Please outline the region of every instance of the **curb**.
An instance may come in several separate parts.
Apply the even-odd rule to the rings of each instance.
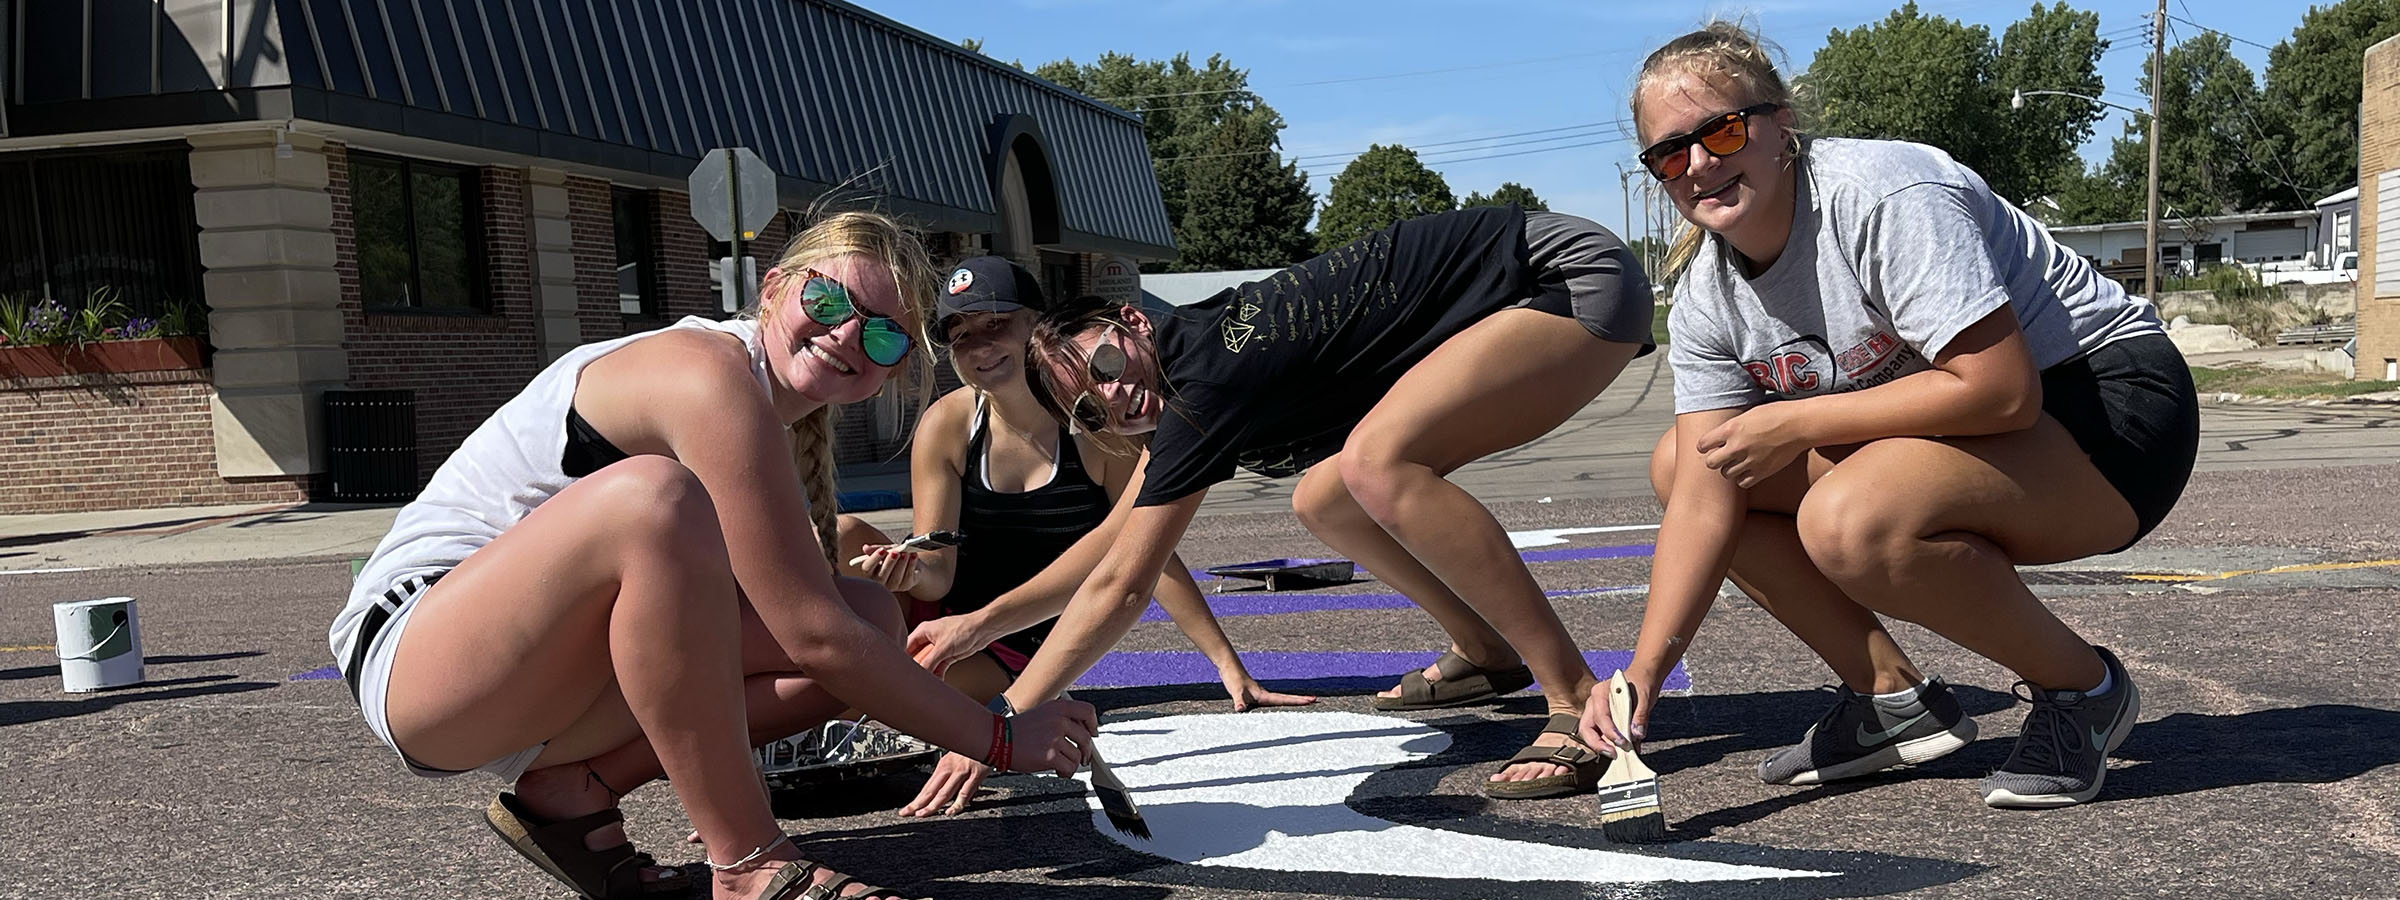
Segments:
[[[2247,395],[2233,392],[2205,392],[2199,395],[2200,404],[2208,406],[2342,407],[2392,408],[2400,406],[2400,392],[2385,392],[2336,398],[2267,397]]]

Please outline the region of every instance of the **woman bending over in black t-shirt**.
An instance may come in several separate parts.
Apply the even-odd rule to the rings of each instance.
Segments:
[[[1165,315],[1130,307],[1088,306],[1052,311],[1035,329],[1027,377],[1052,414],[1090,433],[1150,437],[1128,496],[1110,516],[1117,529],[1045,643],[1005,696],[1018,707],[1055,696],[1105,654],[1133,625],[1208,488],[1242,467],[1273,477],[1305,473],[1295,492],[1295,511],[1314,534],[1432,613],[1453,641],[1443,659],[1377,700],[1382,709],[1414,709],[1474,702],[1521,689],[1538,676],[1553,715],[1548,727],[1486,786],[1495,797],[1537,797],[1591,790],[1602,758],[1574,738],[1575,714],[1596,680],[1497,520],[1446,475],[1467,463],[1540,437],[1586,404],[1650,344],[1651,296],[1646,277],[1617,238],[1586,219],[1510,208],[1474,209],[1407,220],[1301,264]],[[972,759],[947,758],[911,809],[943,809],[981,781]]]

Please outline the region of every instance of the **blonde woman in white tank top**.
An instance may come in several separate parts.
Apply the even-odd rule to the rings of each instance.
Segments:
[[[883,216],[846,212],[806,230],[766,278],[755,323],[687,323],[564,357],[480,428],[441,469],[376,552],[330,638],[372,726],[419,775],[486,769],[515,779],[486,815],[518,851],[589,898],[683,894],[682,877],[627,847],[614,808],[622,794],[667,774],[708,852],[714,898],[786,898],[832,883],[841,896],[887,896],[803,859],[781,832],[749,751],[754,742],[789,734],[848,706],[930,742],[1013,770],[1073,773],[1097,724],[1089,705],[1063,701],[1000,718],[938,680],[903,653],[893,597],[868,581],[834,577],[816,528],[794,459],[793,433],[821,451],[827,407],[873,396],[905,358],[932,299],[934,275],[917,241]],[[615,459],[580,478],[561,471],[570,409]]]

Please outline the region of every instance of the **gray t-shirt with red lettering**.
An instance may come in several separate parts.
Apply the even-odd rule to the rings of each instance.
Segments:
[[[1746,278],[1736,253],[1715,235],[1704,241],[1679,287],[1670,318],[1672,364],[1678,414],[1865,389],[1928,368],[1959,332],[2005,305],[2012,305],[2039,369],[2070,361],[2117,340],[2165,332],[2152,304],[2098,275],[2088,262],[2051,238],[2043,226],[1992,192],[1982,178],[1938,149],[1911,142],[1815,139],[1799,164],[1793,229],[1784,252],[1766,272]]]

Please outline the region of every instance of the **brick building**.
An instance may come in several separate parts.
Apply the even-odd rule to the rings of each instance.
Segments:
[[[661,326],[683,315],[722,315],[713,261],[723,252],[691,217],[685,178],[712,147],[751,146],[777,173],[781,213],[756,241],[761,270],[822,196],[897,214],[922,231],[938,262],[987,250],[1019,258],[1061,292],[1086,290],[1102,269],[1175,253],[1138,119],[840,0],[749,0],[463,3],[452,0],[0,0],[0,298],[81,305],[103,288],[133,314],[202,320],[209,354],[201,368],[32,375],[0,368],[0,513],[300,500],[326,493],[325,392],[395,388],[413,392],[419,479],[548,361],[577,344]],[[907,404],[881,398],[842,410],[838,447],[846,464],[905,459]]]
[[[2356,377],[2362,379],[2400,380],[2400,38],[2391,38],[2370,46],[2364,57],[2360,139],[2360,195],[2357,207],[2357,247],[2359,258]]]

